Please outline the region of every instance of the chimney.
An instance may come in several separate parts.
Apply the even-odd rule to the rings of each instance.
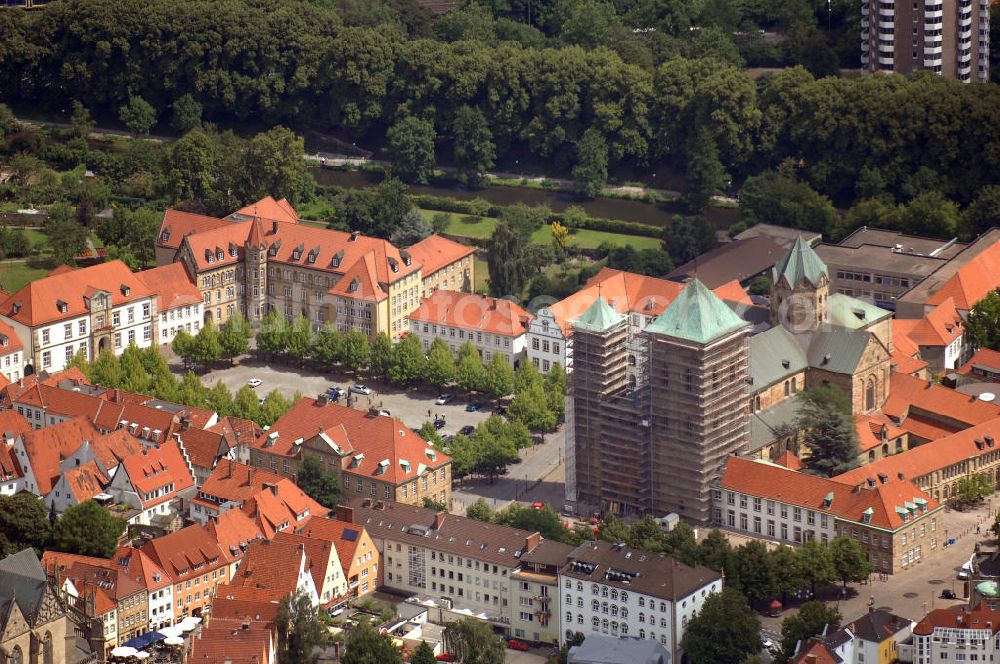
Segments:
[[[338,505],[335,513],[338,520],[350,523],[354,523],[354,510],[350,507]]]
[[[356,241],[359,236],[359,232],[357,231],[352,231],[350,235],[350,237],[349,241],[352,242]]]
[[[278,230],[278,222],[276,221],[272,221],[271,235],[272,234],[277,234]]]
[[[541,538],[540,533],[535,532],[525,538],[524,554],[534,549],[539,543]]]
[[[315,402],[317,406],[325,406],[328,401],[327,395],[325,393],[318,396]]]
[[[444,522],[447,513],[442,511],[435,514],[434,521],[434,529],[439,531]]]
[[[278,496],[277,484],[268,482],[263,484],[263,488],[270,491],[273,496]]]

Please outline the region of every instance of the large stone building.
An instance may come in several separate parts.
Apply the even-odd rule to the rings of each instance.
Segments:
[[[407,315],[417,307],[422,296],[431,290],[445,287],[470,292],[475,279],[471,248],[434,235],[413,246],[413,253],[395,247],[389,241],[303,224],[288,204],[262,205],[266,199],[223,220],[167,210],[157,238],[157,261],[160,266],[180,260],[201,293],[204,319],[220,324],[238,311],[253,322],[259,322],[270,311],[279,311],[289,318],[305,315],[316,329],[328,323],[342,331],[359,330],[372,338],[381,331],[396,339],[409,330]]]
[[[674,285],[680,290],[660,315],[637,326],[634,313],[622,313],[596,293],[589,308],[574,317],[567,353],[573,358],[573,371],[567,403],[567,498],[607,512],[625,514],[674,512],[696,523],[711,521],[710,485],[732,453],[775,458],[798,442],[796,436],[783,433],[794,427],[798,391],[814,385],[831,385],[848,394],[854,414],[870,414],[881,408],[888,398],[892,347],[891,313],[841,293],[831,295],[828,268],[800,236],[773,268],[768,328],[752,337],[760,307],[745,307],[738,295],[727,290],[710,291],[699,280]]]

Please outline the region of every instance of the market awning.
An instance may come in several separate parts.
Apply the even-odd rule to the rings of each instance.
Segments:
[[[151,644],[162,640],[166,637],[158,632],[152,631],[133,638],[123,644],[124,646],[134,648],[138,650],[142,649]]]

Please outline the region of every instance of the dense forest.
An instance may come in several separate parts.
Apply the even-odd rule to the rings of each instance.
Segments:
[[[614,166],[653,167],[661,162],[710,180],[708,188],[776,168],[846,207],[859,200],[878,199],[890,206],[930,190],[967,206],[983,186],[1000,181],[1000,87],[992,84],[965,85],[931,76],[815,77],[850,61],[856,41],[855,2],[809,4],[813,1],[659,0],[481,0],[434,19],[413,0],[222,0],[210,6],[191,0],[64,0],[40,12],[0,12],[0,101],[69,114],[70,100],[80,100],[100,118],[139,96],[150,104],[161,121],[196,108],[203,119],[227,126],[242,122],[265,126],[281,123],[372,140],[409,117],[432,125],[440,141],[452,141],[457,117],[484,125],[501,164],[513,154],[543,160],[568,171],[580,160],[580,143],[586,132]],[[760,44],[760,28],[785,31],[774,49],[776,61],[803,64],[754,79],[745,66]],[[841,27],[821,31],[825,20]]]

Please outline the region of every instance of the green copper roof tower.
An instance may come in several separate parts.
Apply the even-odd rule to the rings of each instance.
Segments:
[[[624,316],[616,312],[600,294],[592,304],[579,318],[573,325],[574,329],[579,329],[587,332],[602,333],[607,331],[624,320]]]
[[[747,326],[746,322],[735,313],[717,296],[697,279],[693,279],[659,317],[646,327],[646,332],[671,336],[703,344],[736,331]]]
[[[785,255],[772,269],[772,280],[775,285],[784,277],[789,288],[796,288],[804,281],[815,288],[820,287],[823,278],[829,279],[827,266],[819,257],[808,243],[804,241],[803,236],[799,235],[791,249]]]

